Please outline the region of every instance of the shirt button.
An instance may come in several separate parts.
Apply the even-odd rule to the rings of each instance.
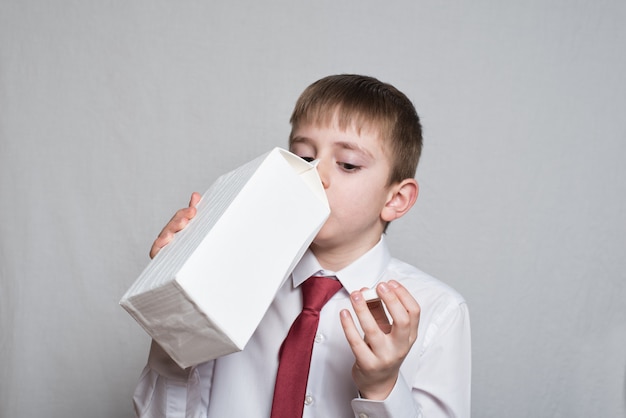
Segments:
[[[308,393],[305,397],[305,405],[311,405],[314,401],[313,397],[309,394]]]
[[[361,418],[369,418],[367,414],[365,413],[359,413],[358,417]]]
[[[317,335],[316,333],[315,339],[314,339],[316,343],[321,343],[325,341],[325,336],[323,334],[319,333]]]

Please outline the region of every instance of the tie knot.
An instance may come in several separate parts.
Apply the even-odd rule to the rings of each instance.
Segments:
[[[303,301],[304,309],[310,309],[314,311],[319,312],[329,299],[343,287],[338,280],[332,278],[319,276],[312,276],[303,283],[302,286]]]

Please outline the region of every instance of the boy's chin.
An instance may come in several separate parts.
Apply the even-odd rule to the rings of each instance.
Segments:
[[[318,232],[314,239],[313,238],[313,243],[321,243],[321,242],[329,240],[331,237],[331,230],[332,228],[327,221]]]
[[[314,248],[317,247],[324,247],[327,242],[324,238],[325,237],[321,236],[318,234],[313,240],[310,246]]]
[[[327,233],[322,229],[316,236],[312,241],[311,246],[313,249],[317,248],[319,249],[332,247],[338,240],[331,235]]]

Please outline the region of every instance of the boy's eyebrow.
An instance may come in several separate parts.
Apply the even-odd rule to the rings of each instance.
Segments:
[[[350,142],[345,142],[341,141],[336,143],[335,144],[335,145],[340,147],[341,148],[355,151],[364,153],[368,156],[373,158],[373,156],[370,151],[369,151],[358,144]]]
[[[308,138],[300,136],[295,136],[291,138],[290,142],[293,143],[308,143],[312,142]]]
[[[356,143],[343,141],[338,141],[332,145],[339,148],[357,152],[363,154],[366,158],[374,159],[373,155],[370,151]],[[315,146],[315,141],[307,137],[300,136],[296,136],[291,139],[291,144],[298,143],[303,143]]]

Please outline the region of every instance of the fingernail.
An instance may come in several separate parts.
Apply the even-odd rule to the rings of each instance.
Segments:
[[[363,299],[362,295],[360,291],[356,291],[351,294],[352,301],[353,299],[356,303],[357,302]]]
[[[380,292],[384,293],[389,291],[389,289],[386,283],[380,283],[377,288]]]
[[[397,281],[393,280],[392,280],[388,282],[389,285],[394,288],[398,288],[399,287],[399,283]]]

